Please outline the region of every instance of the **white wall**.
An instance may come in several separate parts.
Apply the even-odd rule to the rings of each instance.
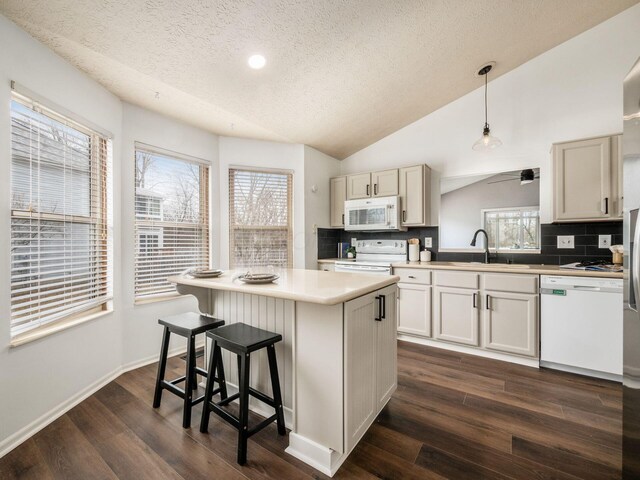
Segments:
[[[317,228],[328,228],[330,224],[330,178],[340,175],[340,161],[308,146],[304,146],[304,180],[305,237],[305,269],[317,269]]]
[[[290,144],[222,136],[219,140],[219,168],[220,186],[219,194],[220,216],[220,268],[229,268],[229,190],[228,186],[229,168],[235,166],[253,167],[293,172],[293,243],[293,268],[304,268],[305,262],[305,250],[304,203],[305,199],[304,160],[304,146],[299,144]]]
[[[127,365],[151,357],[158,356],[162,330],[156,322],[161,315],[169,315],[189,311],[197,311],[197,303],[193,297],[179,298],[150,303],[134,305],[134,223],[135,215],[134,206],[135,154],[134,143],[139,142],[205,160],[210,164],[212,206],[211,219],[211,241],[212,263],[218,265],[219,253],[219,205],[217,201],[219,188],[218,163],[218,136],[124,102],[123,107],[122,138],[122,172],[120,176],[122,184],[122,236],[124,240],[122,254],[122,304],[121,313],[123,325],[123,364]],[[171,349],[186,345],[184,338],[177,337],[172,340]]]
[[[122,354],[121,325],[116,314],[109,314],[84,324],[16,348],[10,348],[10,294],[9,290],[10,266],[10,207],[9,203],[10,157],[10,81],[14,80],[36,93],[114,134],[113,166],[114,180],[120,177],[120,144],[122,109],[119,100],[20,29],[4,17],[0,17],[0,124],[0,282],[0,451],[21,436],[20,432],[42,416],[47,415],[97,381],[111,374],[120,367]],[[113,228],[115,261],[114,276],[114,306],[117,312],[122,306],[120,287],[120,191],[117,180],[114,186],[115,215]]]
[[[437,189],[438,177],[498,172],[537,167],[541,167],[541,214],[543,222],[551,222],[550,146],[554,142],[622,132],[622,81],[640,54],[640,5],[636,5],[603,23],[543,54],[491,82],[489,86],[489,120],[493,134],[502,140],[503,146],[487,155],[471,151],[471,146],[482,133],[483,119],[483,88],[478,89],[345,159],[342,163],[342,172],[347,173],[422,163],[428,163],[434,171],[432,188]],[[500,58],[489,52],[487,59],[499,62]],[[437,193],[432,204],[437,205]]]

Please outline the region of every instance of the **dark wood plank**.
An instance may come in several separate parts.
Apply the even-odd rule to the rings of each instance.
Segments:
[[[482,466],[428,445],[423,446],[416,460],[416,464],[432,470],[440,474],[445,478],[453,480],[465,480],[471,478],[478,480],[507,480],[511,478]]]
[[[558,448],[552,448],[529,441],[518,437],[514,437],[513,442],[513,455],[542,462],[560,471],[568,473],[582,479],[605,480],[619,480],[621,477],[620,469],[594,462],[586,458]]]
[[[55,479],[76,479],[81,480],[102,479],[116,479],[117,477],[100,455],[66,415],[63,415],[33,437],[35,441]]]
[[[34,439],[30,438],[15,449],[10,452],[0,459],[0,478],[4,480],[49,480],[54,478],[46,463],[45,459],[37,446]]]
[[[368,443],[392,454],[404,460],[414,463],[422,447],[423,443],[410,437],[401,434],[393,430],[387,428],[375,422],[369,429],[361,441]]]

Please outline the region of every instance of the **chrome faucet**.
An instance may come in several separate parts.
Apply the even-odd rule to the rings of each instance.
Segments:
[[[483,229],[478,229],[474,234],[472,241],[471,241],[470,245],[475,247],[478,234],[483,233],[485,237],[485,253],[484,251],[485,258],[484,262],[485,264],[489,264],[490,262],[489,253],[489,247],[488,236],[487,232]]]

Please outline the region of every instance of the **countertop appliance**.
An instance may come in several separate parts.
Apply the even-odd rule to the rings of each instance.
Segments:
[[[356,249],[356,260],[351,262],[343,261],[337,261],[335,264],[335,272],[341,272],[364,273],[383,275],[390,275],[392,271],[392,263],[399,262],[407,260],[407,240],[357,240],[354,245]]]
[[[622,279],[595,278],[568,276],[541,276],[541,324],[540,328],[541,348],[541,365],[547,367],[619,381],[622,374],[622,298],[623,284]]]
[[[638,311],[638,299],[640,295],[640,223],[638,219],[640,204],[640,61],[639,58],[625,79],[623,107],[624,129],[622,141],[624,164],[623,168],[624,220],[623,228],[624,246],[624,291],[623,314],[624,318],[623,397],[623,478],[640,478],[640,315]]]
[[[347,231],[405,231],[408,229],[402,226],[400,196],[390,196],[388,197],[379,197],[345,201],[345,225],[344,229]]]

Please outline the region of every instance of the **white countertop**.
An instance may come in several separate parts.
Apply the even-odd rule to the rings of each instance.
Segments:
[[[238,280],[234,280],[235,276],[247,272],[243,270],[227,270],[221,277],[208,279],[198,279],[187,276],[173,276],[168,278],[168,282],[216,290],[231,291],[326,305],[333,305],[345,302],[398,282],[399,276],[367,275],[353,273],[298,269],[284,269],[275,271],[281,276],[276,282],[268,284],[246,284]]]
[[[436,270],[452,270],[475,271],[520,274],[553,275],[588,277],[624,278],[622,273],[582,270],[565,269],[555,265],[525,264],[491,264],[487,265],[479,263],[455,262],[411,262],[408,261],[391,264],[393,268],[420,268]]]

